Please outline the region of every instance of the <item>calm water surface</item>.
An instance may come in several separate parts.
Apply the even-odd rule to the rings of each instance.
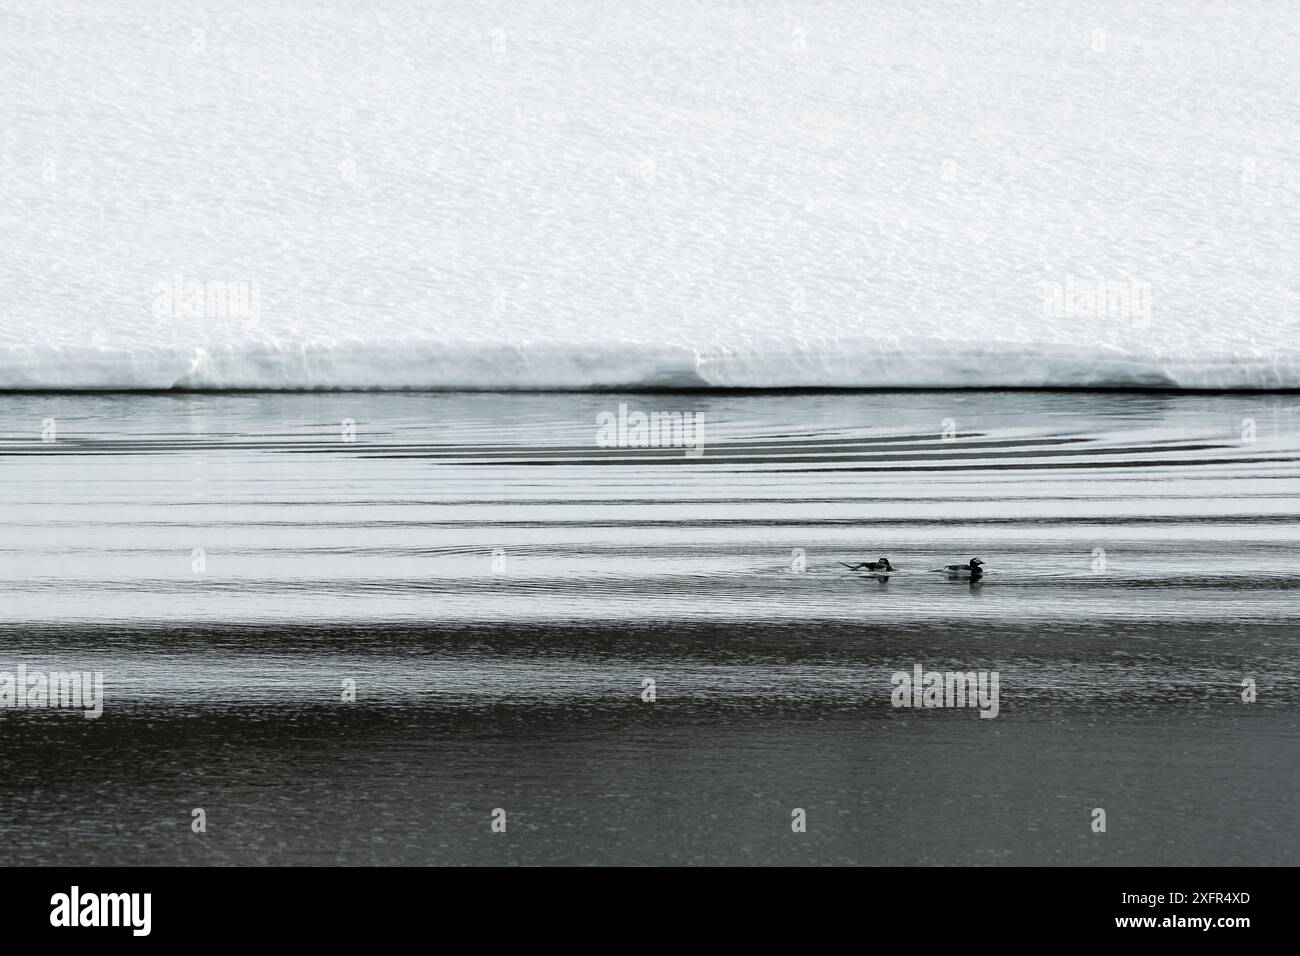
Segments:
[[[1112,393],[930,393],[885,394],[440,394],[0,396],[0,669],[103,671],[107,704],[98,721],[71,712],[0,709],[0,833],[9,863],[537,863],[1296,864],[1300,809],[1300,558],[1300,396],[1167,396]],[[890,675],[919,663],[931,670],[998,670],[1000,713],[892,708]],[[596,417],[623,402],[632,410],[701,413],[705,450],[598,448]],[[983,582],[953,582],[930,570],[978,555],[988,564]],[[886,579],[848,573],[840,564],[886,555],[900,568]],[[1107,833],[1089,830],[1094,807],[1107,809]],[[190,832],[194,807],[206,809],[208,833]],[[791,833],[791,809],[807,811],[807,833]],[[493,809],[507,810],[507,833],[490,832]]]

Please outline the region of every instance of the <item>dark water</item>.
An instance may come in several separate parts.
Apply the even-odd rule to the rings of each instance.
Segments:
[[[0,396],[6,427],[0,438],[0,671],[102,671],[104,715],[0,707],[0,834],[7,863],[305,863],[1296,864],[1300,810],[1300,559],[1300,397],[1070,393],[777,394],[773,395],[340,395]],[[999,672],[1000,710],[893,708],[891,674],[924,669]],[[597,414],[629,408],[702,413],[705,450],[597,448]],[[978,555],[988,563],[982,582],[955,582],[929,570]],[[838,564],[885,555],[900,569],[886,579],[852,574]],[[191,810],[206,810],[207,833],[191,833]],[[1093,808],[1106,809],[1107,832],[1092,833]],[[493,809],[506,810],[506,833],[491,832]],[[791,832],[793,809],[806,811],[807,832]]]

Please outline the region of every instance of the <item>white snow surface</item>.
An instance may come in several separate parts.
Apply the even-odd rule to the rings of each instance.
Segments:
[[[904,0],[573,2],[9,0],[0,9],[0,389],[223,388],[446,388],[1114,386],[1180,388],[1300,388],[1300,3],[1193,0]],[[190,283],[238,285],[252,292],[255,309],[167,305],[161,291]],[[1130,301],[1078,298],[1086,288],[1143,290]]]

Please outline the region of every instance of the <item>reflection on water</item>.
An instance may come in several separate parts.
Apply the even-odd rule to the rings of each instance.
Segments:
[[[59,712],[0,710],[0,829],[19,862],[544,862],[1293,863],[1296,794],[1297,666],[1300,404],[1289,397],[977,392],[880,394],[394,395],[1,396],[0,668],[103,670],[109,703],[99,722]],[[889,706],[889,674],[917,662],[943,669],[1000,671],[1004,698],[996,721],[957,711],[897,711]],[[636,410],[702,414],[705,449],[599,447],[596,416],[623,403]],[[978,556],[987,563],[982,582],[951,581],[932,569]],[[1125,837],[1105,840],[1087,829],[1092,806],[1123,822]],[[506,836],[487,831],[488,812],[507,803],[519,813]],[[188,832],[190,807],[223,821],[202,839]],[[897,570],[875,576],[841,566],[885,555]],[[53,834],[86,834],[86,846],[52,857]],[[796,805],[818,824],[796,838],[787,824]],[[1256,681],[1258,700],[1241,703],[1242,679]]]

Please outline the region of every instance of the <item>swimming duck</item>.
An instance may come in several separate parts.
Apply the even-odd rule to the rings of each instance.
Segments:
[[[982,566],[984,562],[978,558],[972,558],[968,564],[964,565],[960,564],[950,565],[938,570],[947,571],[949,578],[975,581],[979,580],[983,576]]]
[[[896,570],[891,564],[887,557],[880,557],[877,561],[871,562],[866,562],[855,565],[840,563],[851,570],[865,570],[875,572],[891,572]]]

